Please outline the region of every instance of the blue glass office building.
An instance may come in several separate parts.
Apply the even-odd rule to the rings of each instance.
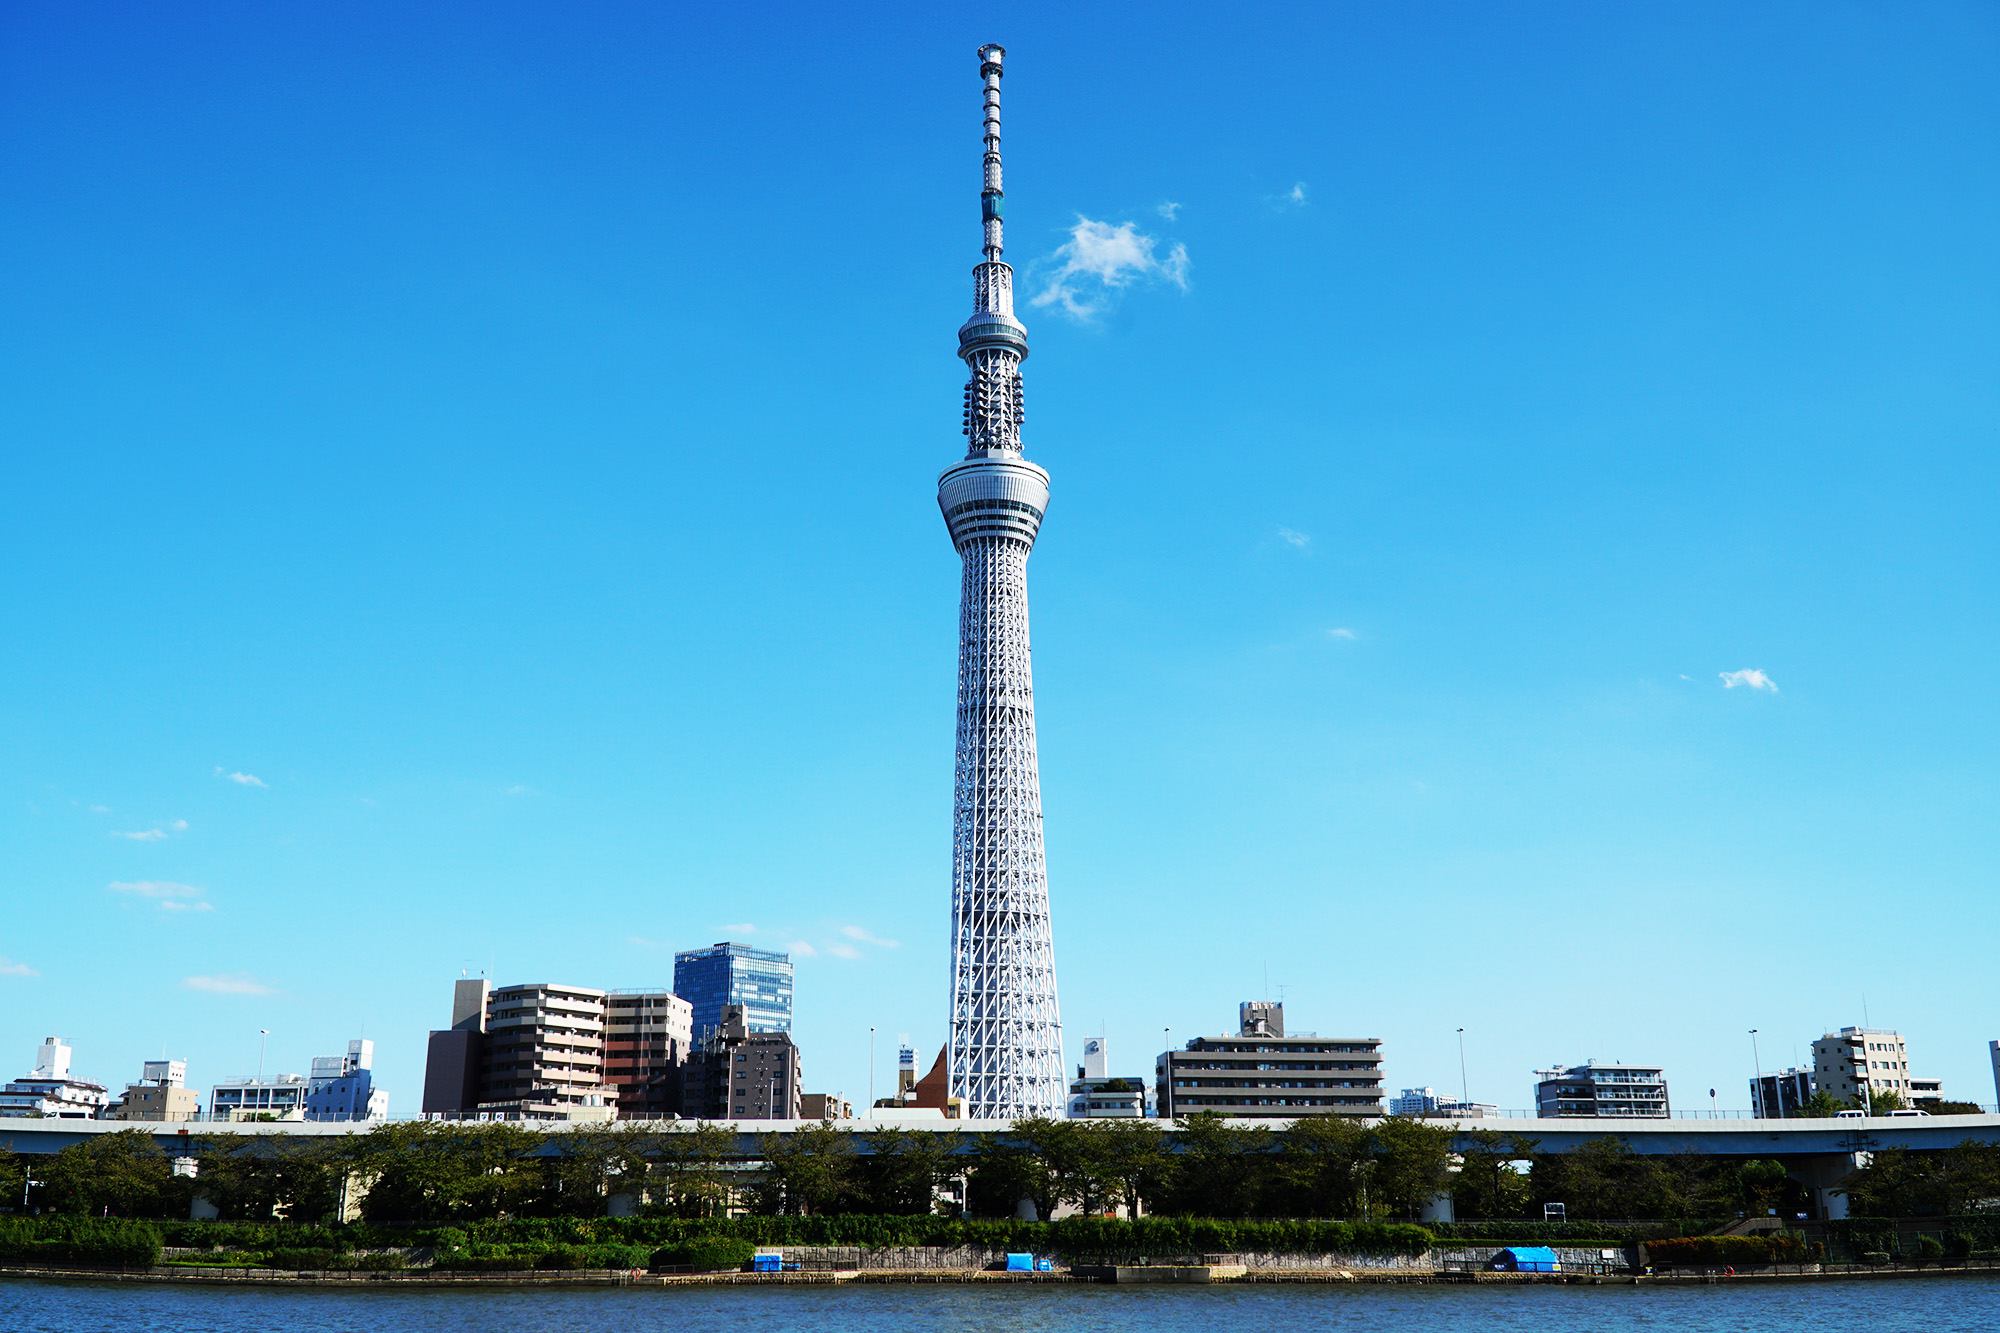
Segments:
[[[754,949],[740,943],[722,942],[705,949],[680,952],[675,955],[674,992],[691,1003],[693,1034],[697,1040],[719,1026],[724,1005],[743,1005],[750,1032],[790,1033],[792,1025],[793,965],[786,953]]]

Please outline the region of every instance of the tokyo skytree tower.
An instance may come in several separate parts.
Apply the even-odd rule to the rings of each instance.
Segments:
[[[962,562],[953,851],[952,977],[948,1056],[949,1086],[969,1120],[1064,1115],[1066,1092],[1044,853],[1030,658],[1026,564],[1049,498],[1049,474],[1021,456],[1023,397],[1019,366],[1028,353],[1024,327],[1013,315],[1012,269],[1003,261],[999,95],[1004,49],[991,44],[978,51],[984,86],[984,261],[975,267],[975,311],[959,331],[959,354],[969,369],[963,413],[968,455],[940,475],[938,502]]]

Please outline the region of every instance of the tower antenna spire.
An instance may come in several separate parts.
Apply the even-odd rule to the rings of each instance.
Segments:
[[[1000,118],[1000,89],[1005,49],[997,44],[988,44],[979,48],[980,72],[984,85],[984,142],[982,208],[985,259],[989,263],[999,263],[1004,248],[1003,239],[1004,193],[1002,175]]]
[[[1013,314],[1012,270],[1003,260],[999,91],[1005,49],[990,43],[978,50],[984,92],[983,261],[976,266],[974,312],[959,330],[959,355],[968,366],[964,418],[968,453],[939,478],[938,503],[962,562],[953,853],[951,1014],[946,1054],[950,1095],[962,1099],[966,1119],[1000,1120],[1065,1114],[1066,1094],[1043,837],[1029,644],[1026,566],[1049,499],[1049,473],[1022,456],[1023,394],[1020,367],[1028,352],[1025,329]]]

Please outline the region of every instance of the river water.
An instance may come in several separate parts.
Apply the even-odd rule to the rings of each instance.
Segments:
[[[202,1287],[0,1281],[0,1329],[15,1333],[83,1333],[102,1329],[149,1333],[482,1333],[592,1333],[601,1330],[701,1333],[767,1328],[793,1333],[1084,1333],[1132,1330],[1144,1333],[1211,1333],[1231,1329],[1460,1332],[1724,1333],[1779,1329],[1819,1333],[1906,1327],[1928,1333],[1989,1333],[2000,1328],[2000,1279],[1982,1276],[1761,1286],[1670,1287],[1448,1286],[1117,1287],[1105,1286],[745,1287],[461,1290]]]

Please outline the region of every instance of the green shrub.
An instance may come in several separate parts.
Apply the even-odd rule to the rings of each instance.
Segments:
[[[1750,1267],[1805,1260],[1809,1252],[1802,1239],[1795,1233],[1782,1233],[1776,1236],[1706,1236],[1673,1238],[1646,1242],[1647,1261],[1655,1266]]]
[[[363,1271],[397,1271],[405,1268],[406,1262],[403,1255],[396,1253],[371,1253],[353,1257],[353,1267]]]
[[[130,1267],[150,1267],[158,1264],[163,1246],[159,1230],[149,1223],[126,1220],[59,1217],[20,1217],[0,1219],[0,1260],[53,1266],[70,1265]]]
[[[324,1248],[278,1248],[268,1252],[263,1266],[281,1269],[306,1270],[324,1270],[334,1266],[334,1261],[340,1257],[341,1251]]]
[[[1975,1238],[1968,1232],[1956,1232],[1949,1236],[1944,1243],[1946,1251],[1954,1257],[1963,1258],[1970,1257],[1977,1248]]]
[[[757,1247],[750,1242],[725,1235],[699,1238],[660,1248],[651,1255],[648,1266],[655,1268],[689,1268],[699,1271],[721,1271],[741,1268],[750,1262]]]
[[[1938,1259],[1944,1257],[1946,1251],[1944,1243],[1937,1237],[1926,1234],[1919,1237],[1918,1247],[1920,1257],[1927,1259]]]
[[[1887,1264],[1890,1260],[1890,1255],[1885,1251],[1870,1251],[1862,1253],[1859,1257],[1861,1262],[1873,1265]]]

